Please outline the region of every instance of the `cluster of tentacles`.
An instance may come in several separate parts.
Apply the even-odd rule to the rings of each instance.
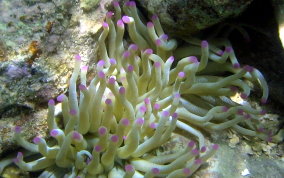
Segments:
[[[50,136],[54,138],[54,142],[48,143],[42,137],[35,137],[32,144],[22,138],[20,126],[15,128],[16,139],[19,145],[29,151],[27,155],[40,154],[40,158],[30,162],[24,161],[24,154],[20,151],[13,162],[25,171],[43,171],[42,177],[115,177],[188,177],[193,173],[209,158],[217,151],[218,145],[212,145],[207,148],[201,130],[222,130],[230,128],[244,135],[259,137],[264,140],[278,139],[277,135],[273,137],[261,125],[258,119],[260,115],[264,114],[264,110],[257,110],[247,105],[243,106],[232,101],[230,97],[238,93],[244,101],[250,96],[251,86],[246,82],[258,83],[263,92],[260,102],[265,103],[268,96],[268,89],[266,81],[258,70],[250,66],[241,66],[238,61],[230,44],[227,40],[216,39],[208,42],[195,39],[189,40],[189,45],[178,47],[176,39],[169,39],[163,30],[157,16],[152,16],[151,21],[146,24],[141,20],[134,1],[127,1],[123,7],[124,16],[118,3],[114,2],[114,12],[108,12],[102,25],[103,31],[98,40],[100,60],[96,61],[95,67],[95,76],[90,82],[86,82],[88,66],[81,66],[81,56],[76,54],[74,71],[70,79],[69,96],[63,94],[57,97],[57,101],[62,105],[62,124],[59,125],[54,113],[56,101],[49,100],[49,109],[47,121],[50,132]],[[183,150],[169,154],[158,155],[155,150],[170,140],[176,127],[188,132],[198,142],[189,141]],[[11,158],[0,162],[2,169],[11,162]],[[127,31],[132,44],[125,43],[124,36]],[[80,77],[79,94],[77,97],[77,83]]]

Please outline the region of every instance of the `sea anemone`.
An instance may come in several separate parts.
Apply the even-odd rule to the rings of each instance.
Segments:
[[[251,88],[247,81],[258,83],[262,91],[261,103],[266,103],[268,95],[268,86],[262,74],[256,69],[250,66],[241,67],[230,44],[227,40],[213,40],[209,41],[192,39],[187,46],[178,47],[177,41],[168,37],[164,32],[157,16],[152,16],[151,21],[145,25],[140,18],[134,1],[127,1],[123,7],[124,17],[117,1],[113,3],[115,12],[108,12],[102,25],[103,31],[98,40],[100,60],[96,61],[95,69],[95,77],[87,84],[86,78],[88,66],[81,66],[81,55],[75,55],[75,65],[69,86],[69,96],[62,94],[56,98],[61,103],[63,119],[60,125],[55,116],[55,102],[52,98],[48,104],[47,124],[50,131],[50,135],[56,142],[48,143],[42,137],[35,137],[32,144],[22,138],[20,126],[15,128],[15,135],[17,143],[28,151],[28,155],[35,154],[41,155],[38,159],[28,162],[24,161],[24,154],[20,151],[14,159],[15,164],[21,169],[27,171],[42,171],[41,178],[50,176],[59,177],[128,177],[188,177],[193,173],[217,151],[219,145],[213,144],[206,147],[204,137],[200,130],[214,131],[231,128],[244,135],[253,136],[265,140],[280,141],[278,135],[272,137],[261,125],[258,118],[266,112],[238,104],[229,98],[237,93],[245,100],[250,96]],[[183,150],[169,154],[159,155],[154,151],[170,140],[177,127],[192,135],[195,141],[189,141]],[[127,45],[123,42],[125,30],[125,25],[132,43]],[[12,160],[7,160],[0,163],[2,168],[9,164]],[[78,77],[80,77],[79,94],[77,96],[77,85]]]

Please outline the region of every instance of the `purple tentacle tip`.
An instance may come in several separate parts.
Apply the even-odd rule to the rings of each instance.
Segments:
[[[244,65],[244,70],[246,70],[248,72],[253,72],[254,68],[252,66],[246,65],[245,67]]]
[[[75,116],[77,113],[78,112],[74,109],[72,109],[68,112],[73,116]]]
[[[107,22],[103,22],[102,24],[103,28],[108,28],[109,26]]]
[[[156,103],[154,105],[154,109],[157,110],[161,109],[160,108],[160,105]]]
[[[199,150],[196,148],[192,150],[191,153],[196,156],[197,155],[199,154]]]
[[[126,23],[130,23],[131,20],[130,19],[128,16],[123,16],[122,19],[123,22]]]
[[[240,64],[238,63],[234,63],[233,66],[233,68],[238,69],[236,68],[240,68]]]
[[[154,26],[155,25],[151,22],[148,22],[147,25],[148,28],[153,28]]]
[[[81,91],[87,90],[87,87],[85,85],[81,84],[80,83],[79,88]]]
[[[179,72],[178,75],[179,78],[181,79],[185,77],[185,72]]]
[[[200,159],[196,159],[194,162],[194,164],[198,165],[202,164],[202,160]]]
[[[201,43],[201,47],[203,48],[207,48],[208,46],[208,42],[205,40],[204,39]]]
[[[55,101],[52,99],[50,99],[48,103],[49,106],[54,106],[55,105]]]
[[[183,174],[187,176],[191,173],[190,169],[188,168],[184,168],[183,170]]]
[[[105,73],[103,71],[99,71],[98,73],[98,77],[102,79],[105,78]]]
[[[145,53],[149,55],[153,54],[153,50],[149,48],[150,49],[146,49],[145,52]]]
[[[133,65],[129,65],[127,68],[128,72],[133,72],[134,70],[134,66]]]
[[[78,54],[77,54],[73,57],[76,59],[74,60],[81,61],[81,56]]]
[[[101,126],[98,131],[98,132],[101,136],[106,134],[107,130],[105,127]]]
[[[15,126],[14,131],[16,133],[20,133],[22,130],[20,126]]]
[[[196,56],[189,56],[188,59],[189,62],[192,63],[198,63],[198,60]]]
[[[57,99],[58,102],[63,102],[64,98],[64,96],[66,95],[62,94],[58,96]]]
[[[138,118],[137,117],[136,122],[138,125],[143,125],[144,123],[144,119],[142,118]]]
[[[114,65],[117,63],[116,59],[112,58],[110,58],[110,62],[113,66]]]
[[[94,150],[97,152],[101,152],[102,148],[100,145],[98,145],[94,147]]]
[[[178,113],[174,112],[172,115],[173,120],[174,119],[177,119],[178,117]]]
[[[124,23],[123,20],[118,20],[117,22],[117,26],[120,27],[124,27]]]
[[[157,68],[161,67],[161,63],[160,62],[156,62],[155,61],[154,66]]]
[[[41,138],[37,136],[33,138],[33,141],[35,144],[39,144],[41,140]]]
[[[160,170],[157,168],[152,168],[151,171],[154,175],[156,175],[160,173]]]
[[[115,84],[115,80],[116,81],[114,77],[110,77],[108,81],[109,84]]]
[[[121,121],[124,126],[128,126],[130,123],[130,121],[128,119],[124,118],[125,119],[121,119],[123,120]]]
[[[79,132],[75,131],[74,131],[72,135],[72,138],[75,140],[81,140],[82,138],[81,134]]]
[[[125,171],[128,172],[133,172],[134,171],[134,167],[131,165],[129,164],[125,166]]]
[[[126,92],[124,87],[120,87],[119,90],[120,95],[121,94],[125,94],[125,92]]]
[[[105,104],[110,105],[112,104],[112,100],[110,99],[106,99],[105,102]]]
[[[212,147],[212,149],[217,150],[219,149],[219,145],[217,144],[213,144]]]
[[[112,137],[110,138],[112,142],[118,142],[119,138],[117,135],[112,135],[114,136],[110,136]]]
[[[60,132],[56,129],[54,129],[50,131],[50,135],[53,137],[56,137],[59,133]]]
[[[138,46],[135,44],[131,44],[129,47],[130,49],[135,51],[138,50]]]

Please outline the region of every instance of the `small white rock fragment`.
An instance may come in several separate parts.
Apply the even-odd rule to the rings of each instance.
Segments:
[[[242,176],[246,176],[250,175],[250,173],[248,169],[246,169],[248,168],[244,169],[241,173]]]

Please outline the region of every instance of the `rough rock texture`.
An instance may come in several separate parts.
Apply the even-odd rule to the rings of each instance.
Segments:
[[[39,1],[29,0],[1,0],[0,3],[0,134],[0,155],[5,151],[15,147],[13,139],[13,133],[12,129],[15,125],[22,126],[25,131],[26,138],[31,138],[36,135],[40,135],[44,136],[46,131],[46,109],[48,100],[67,90],[69,79],[73,66],[73,56],[79,53],[85,62],[93,60],[96,56],[95,52],[96,50],[95,46],[101,24],[106,11],[103,6],[109,4],[111,0],[104,0],[89,13],[85,13],[80,7],[79,2],[64,0],[43,0]]]
[[[160,18],[166,32],[172,35],[177,36],[188,36],[194,33],[209,27],[224,20],[228,18],[237,16],[244,11],[247,6],[253,1],[251,0],[241,0],[237,1],[223,0],[139,0],[139,2],[148,14],[157,14]]]

